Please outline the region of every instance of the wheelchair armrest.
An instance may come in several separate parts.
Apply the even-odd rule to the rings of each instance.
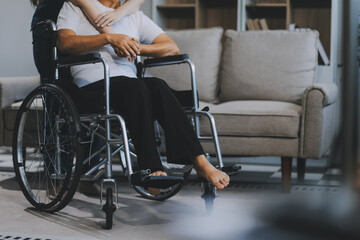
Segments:
[[[189,58],[188,54],[181,54],[177,55],[169,56],[157,58],[151,58],[144,60],[144,62],[143,64],[145,68],[149,67],[153,67],[160,66],[176,64],[180,64],[185,62],[185,60],[189,59]]]
[[[78,65],[94,63],[101,62],[102,60],[101,54],[97,53],[88,53],[90,54],[78,55],[77,55],[62,57],[55,61],[55,63],[58,67],[62,67]]]

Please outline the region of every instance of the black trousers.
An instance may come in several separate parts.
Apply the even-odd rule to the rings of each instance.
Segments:
[[[180,164],[193,164],[193,158],[204,153],[201,145],[197,138],[192,126],[187,118],[181,105],[166,82],[157,78],[148,78],[140,79],[120,76],[118,77],[112,77],[110,82],[110,100],[112,109],[124,118],[134,144],[138,158],[140,169],[151,169],[152,171],[163,170],[157,149],[154,132],[154,120],[157,120],[164,130],[165,136],[168,162]],[[95,108],[100,108],[104,106],[104,98],[102,94],[104,91],[104,82],[102,80],[83,87],[81,90],[92,96],[90,100],[86,99],[86,105]]]

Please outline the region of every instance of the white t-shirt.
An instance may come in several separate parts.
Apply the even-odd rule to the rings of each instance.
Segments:
[[[151,44],[157,36],[164,32],[162,29],[140,11],[125,17],[120,21],[112,25],[113,30],[117,33],[127,35],[139,40],[142,44]],[[97,35],[99,33],[87,19],[79,7],[76,6],[69,2],[65,2],[59,14],[57,24],[57,29],[69,29],[74,31],[78,35]],[[110,77],[119,76],[136,77],[136,67],[133,62],[129,62],[127,58],[121,58],[117,56],[113,48],[109,44],[93,52],[100,53],[103,58],[108,62],[110,69]],[[102,79],[104,79],[104,70],[101,63],[91,64],[75,66],[71,67],[71,71],[74,78],[74,82],[80,87],[84,86]],[[96,0],[93,0],[102,12],[109,11],[113,11],[114,9],[106,7]]]

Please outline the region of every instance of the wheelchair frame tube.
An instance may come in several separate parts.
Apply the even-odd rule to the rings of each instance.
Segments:
[[[56,156],[55,169],[55,171],[58,171],[61,175],[61,154],[60,143],[59,134],[56,134],[56,148],[55,146]],[[58,133],[60,132],[59,125],[59,123],[56,118],[55,123],[55,128]]]
[[[222,155],[219,142],[218,135],[217,133],[215,120],[212,114],[208,112],[202,111],[197,111],[196,110],[195,115],[202,116],[200,115],[205,116],[209,119],[212,133],[213,135],[213,139],[210,139],[199,136],[199,139],[202,140],[202,139],[209,140],[213,140],[215,147],[216,154],[218,161],[219,167],[221,168],[225,167],[224,166],[222,158]]]
[[[196,79],[195,66],[193,62],[190,59],[186,59],[185,62],[189,65],[191,74],[191,84],[193,96],[195,111],[197,111],[199,107],[197,91],[197,83]],[[195,117],[195,131],[197,135],[198,139],[200,136],[199,119],[197,116],[193,116]]]
[[[110,70],[109,66],[105,60],[101,58],[101,63],[103,64],[104,70],[104,79],[105,99],[105,106],[106,126],[106,134],[107,142],[106,140],[107,158],[107,162],[105,168],[106,169],[105,174],[107,178],[112,178],[112,167],[111,150],[111,146],[109,141],[111,138],[111,122],[109,118],[108,117],[110,114],[110,95],[109,97],[110,91]]]
[[[122,138],[124,149],[126,161],[127,165],[128,175],[129,184],[132,185],[131,180],[131,176],[133,173],[132,165],[129,150],[129,140],[127,134],[125,121],[120,115],[114,114],[110,114],[107,116],[110,122],[110,118],[117,119],[120,123],[122,134]],[[112,139],[110,138],[108,139],[109,143],[118,143],[119,140],[117,139]]]
[[[107,156],[106,171],[105,173],[107,178],[112,178],[112,165],[111,144],[119,143],[117,139],[111,139],[111,123],[110,119],[116,119],[120,122],[125,152],[126,161],[128,165],[128,174],[129,184],[131,184],[131,174],[133,173],[132,166],[130,158],[129,149],[128,138],[126,129],[126,125],[124,119],[120,116],[116,114],[110,114],[110,71],[109,67],[107,63],[104,59],[100,59],[104,67],[105,101],[106,130],[106,134],[107,140],[106,142],[107,146]]]
[[[110,144],[111,145],[115,145],[122,144],[122,146],[118,147],[116,150],[111,153],[111,157],[115,155],[121,151],[123,151],[125,155],[125,159],[129,177],[129,184],[131,180],[131,179],[130,175],[133,173],[132,164],[130,156],[131,152],[129,150],[129,142],[132,141],[128,139],[126,128],[126,124],[124,120],[120,115],[114,114],[111,114],[107,115],[99,115],[98,118],[105,121],[108,119],[110,122],[110,119],[117,120],[119,121],[122,134],[121,135],[122,139],[122,143],[119,139],[116,139],[118,136],[110,132],[110,136],[115,138],[115,139],[105,137],[99,134],[95,133],[98,137],[102,138],[105,142]],[[94,119],[84,116],[86,117],[82,116],[80,121],[91,121]],[[104,129],[101,125],[100,129],[104,130],[105,133],[106,131],[106,125]],[[105,146],[101,147],[101,151],[105,149],[107,147]],[[98,152],[95,153],[91,155],[94,156],[98,154]],[[89,128],[85,125],[83,125],[84,128]],[[88,162],[88,158],[84,162]],[[101,161],[102,164],[105,161]],[[96,169],[94,166],[94,170]],[[99,166],[101,165],[100,163]]]

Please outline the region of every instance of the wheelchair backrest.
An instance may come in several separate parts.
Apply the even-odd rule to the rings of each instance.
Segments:
[[[49,80],[47,80],[51,82],[57,78],[57,73],[54,62],[58,58],[57,51],[57,30],[56,25],[53,21],[49,20],[45,20],[36,24],[33,29],[34,56],[37,67],[40,73],[41,69],[50,68],[48,67],[52,68],[46,71],[51,72],[51,76]]]

